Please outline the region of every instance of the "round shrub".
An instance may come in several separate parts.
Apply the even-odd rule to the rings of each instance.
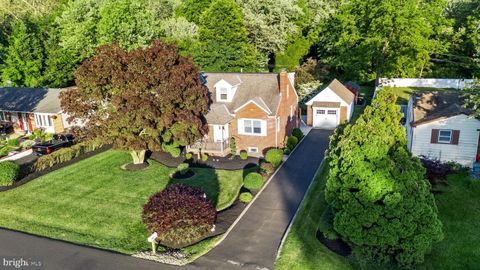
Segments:
[[[240,194],[239,199],[241,202],[246,203],[250,203],[252,200],[253,199],[253,195],[249,192],[244,192]]]
[[[0,162],[0,186],[3,186],[12,185],[15,181],[18,176],[20,170],[20,166],[17,164],[11,161],[3,161],[5,162]]]
[[[177,166],[177,170],[181,175],[185,175],[188,172],[189,168],[189,164],[187,163],[182,163]]]
[[[303,132],[302,133],[301,129],[297,128],[294,128],[292,132],[292,136],[296,137],[298,140],[299,141],[304,137]]]
[[[295,147],[298,143],[298,138],[294,136],[289,136],[287,140],[287,147],[290,151],[291,152]]]
[[[261,174],[257,173],[249,173],[244,179],[244,187],[251,190],[256,190],[260,189],[263,185],[264,181],[263,182],[263,177]]]
[[[270,163],[266,162],[262,162],[264,163],[261,163],[260,167],[261,171],[269,175],[272,174],[275,170],[274,166]]]
[[[187,160],[191,160],[193,157],[193,153],[189,152],[188,153],[187,152],[185,156]]]
[[[284,152],[280,149],[271,149],[269,150],[268,150],[265,156],[265,160],[270,163],[275,167],[279,166],[282,161],[283,153]]]
[[[204,161],[204,162],[208,160],[209,156],[205,153],[203,153],[202,156],[202,161]]]
[[[163,245],[172,248],[181,248],[192,244],[202,239],[203,237],[208,236],[214,224],[216,216],[216,211],[211,202],[206,196],[204,192],[196,188],[182,185],[171,185],[162,191],[153,195],[145,205],[143,211],[142,219],[150,232],[157,232],[158,235],[157,240]]]
[[[240,153],[240,157],[242,160],[246,160],[248,157],[248,153],[245,151],[241,151]]]
[[[162,143],[162,150],[165,152],[170,153],[172,157],[179,157],[181,153],[181,151],[178,144],[174,142],[172,143]]]

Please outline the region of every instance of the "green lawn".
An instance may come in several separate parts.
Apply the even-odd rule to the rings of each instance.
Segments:
[[[454,174],[449,177],[449,186],[440,187],[441,193],[436,195],[436,199],[441,219],[444,225],[445,239],[434,246],[432,252],[426,256],[424,264],[415,267],[415,269],[478,269],[480,262],[480,206],[480,181],[472,182],[467,174]],[[333,269],[349,270],[358,269],[385,269],[385,267],[359,264],[352,258],[345,258],[336,254],[317,241],[315,235],[320,217],[325,207],[325,202],[323,190],[325,184],[328,167],[324,165],[311,187],[286,239],[275,268],[280,270],[305,269]],[[396,267],[387,267],[391,269]]]
[[[168,175],[174,170],[150,160],[151,166],[142,171],[130,172],[120,169],[121,165],[131,161],[128,152],[108,151],[43,176],[15,189],[0,193],[0,226],[30,233],[130,254],[150,247],[145,238],[149,235],[141,221],[141,214],[143,206],[152,194],[163,189],[170,183]],[[195,168],[196,176],[185,183],[201,187],[216,205],[217,210],[224,209],[233,203],[242,185],[243,170],[229,171]],[[215,239],[209,239],[184,250],[192,256],[203,252],[214,244]]]
[[[457,91],[457,89],[443,88],[438,88],[418,87],[383,87],[382,90],[391,91],[397,95],[398,97],[397,103],[400,104],[404,105],[408,104],[408,99],[409,101],[410,96],[413,92],[417,92],[440,91]]]

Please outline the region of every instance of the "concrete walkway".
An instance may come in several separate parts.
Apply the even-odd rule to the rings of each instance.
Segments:
[[[324,153],[327,148],[330,131],[316,130],[311,130],[308,135],[283,165],[226,238],[226,239],[210,252],[193,263],[184,267],[169,266],[97,249],[80,246],[60,241],[47,239],[17,232],[0,229],[0,269],[7,269],[2,265],[3,259],[12,258],[37,261],[41,261],[45,270],[56,269],[80,270],[87,269],[115,270],[120,269],[254,269],[272,269],[281,240],[323,158]]]

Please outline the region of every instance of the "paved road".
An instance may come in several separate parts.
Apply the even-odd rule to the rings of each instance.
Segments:
[[[272,179],[270,183],[223,242],[209,253],[186,267],[174,267],[138,259],[128,256],[87,247],[79,246],[60,241],[47,239],[22,233],[4,230],[0,230],[0,269],[14,269],[12,268],[2,268],[3,258],[11,257],[38,260],[42,261],[46,270],[55,269],[81,270],[88,269],[110,270],[127,269],[182,269],[272,269],[280,242],[304,195],[318,167],[323,159],[323,154],[328,144],[329,131],[312,130],[304,140]]]

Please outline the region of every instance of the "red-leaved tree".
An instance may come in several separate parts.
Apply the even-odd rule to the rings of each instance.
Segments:
[[[144,163],[145,153],[148,149],[154,151],[160,150],[162,145],[188,145],[208,132],[208,127],[204,117],[208,108],[207,90],[202,84],[199,78],[200,74],[198,67],[194,65],[191,58],[179,56],[176,44],[167,44],[157,40],[150,47],[127,51],[123,50],[117,43],[98,47],[96,55],[84,62],[76,71],[76,82],[77,88],[64,92],[61,96],[61,103],[64,111],[70,115],[69,120],[81,119],[85,121],[89,136],[101,139],[106,143],[112,143],[115,148],[131,151],[134,164]]]

